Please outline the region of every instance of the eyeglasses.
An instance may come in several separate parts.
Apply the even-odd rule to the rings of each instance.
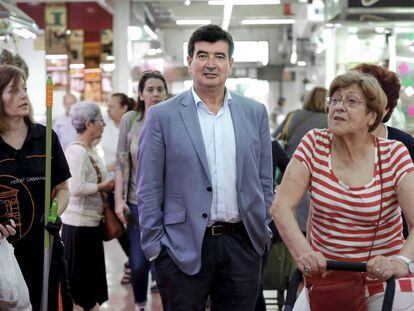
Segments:
[[[97,122],[100,121],[104,126],[106,124],[104,119],[102,117],[100,118],[91,120],[91,122]]]
[[[357,107],[364,102],[352,97],[347,97],[344,99],[340,97],[327,97],[326,99],[326,103],[328,107],[333,107],[338,106],[341,102],[345,107],[353,109]]]

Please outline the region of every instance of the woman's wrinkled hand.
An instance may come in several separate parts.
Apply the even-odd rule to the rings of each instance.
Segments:
[[[16,230],[14,228],[16,227],[15,223],[13,219],[10,219],[10,226],[9,224],[5,225],[6,226],[0,224],[0,240],[7,237],[12,236],[16,234]]]
[[[367,274],[369,278],[382,281],[387,281],[391,276],[399,277],[403,277],[409,274],[408,268],[405,263],[395,260],[390,259],[392,258],[381,256],[377,256],[367,261]]]
[[[299,270],[306,276],[314,276],[319,275],[323,277],[327,274],[326,268],[327,266],[327,260],[320,252],[312,251],[309,252],[305,253],[298,257],[296,261]]]
[[[115,213],[120,221],[125,224],[127,223],[127,219],[125,217],[125,211],[129,211],[129,208],[125,201],[121,199],[122,200],[115,200]]]

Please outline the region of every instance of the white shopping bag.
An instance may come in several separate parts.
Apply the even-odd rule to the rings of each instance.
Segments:
[[[297,298],[297,299],[294,306],[293,311],[311,311],[310,306],[308,300],[308,293],[306,287],[304,287],[301,292]]]
[[[21,311],[27,311],[32,310],[29,295],[28,289],[15,256],[13,247],[10,245],[6,239],[0,239],[0,253],[1,257],[0,264],[0,311],[6,310]]]

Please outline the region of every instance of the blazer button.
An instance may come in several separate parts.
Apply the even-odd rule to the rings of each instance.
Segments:
[[[208,214],[207,216],[207,213],[203,213],[202,216],[203,218],[207,218]]]
[[[208,186],[210,187],[208,187],[205,189],[209,192],[212,192],[212,187]]]

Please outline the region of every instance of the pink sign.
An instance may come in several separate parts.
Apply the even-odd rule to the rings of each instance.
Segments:
[[[414,104],[410,104],[409,106],[408,104],[407,111],[407,115],[410,117],[414,117]]]

